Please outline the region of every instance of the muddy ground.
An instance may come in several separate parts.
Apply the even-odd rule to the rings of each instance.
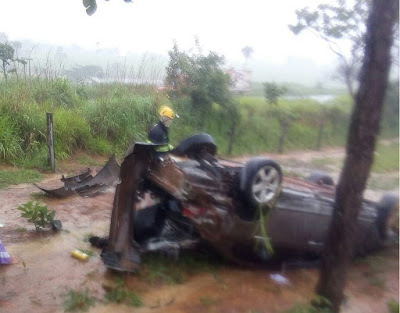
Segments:
[[[13,265],[0,266],[0,312],[64,312],[67,293],[72,290],[82,292],[86,291],[96,300],[89,312],[178,312],[267,313],[283,312],[299,303],[304,303],[313,297],[313,291],[319,273],[315,266],[288,266],[293,263],[256,269],[239,267],[218,260],[211,263],[193,263],[195,268],[198,264],[201,269],[196,269],[165,257],[164,262],[170,264],[166,271],[171,273],[162,273],[160,268],[148,266],[139,274],[120,275],[105,269],[99,255],[99,251],[84,240],[91,234],[103,236],[108,234],[108,230],[114,192],[113,187],[96,197],[84,198],[76,196],[65,199],[52,199],[41,196],[39,190],[32,184],[20,184],[0,191],[0,223],[5,225],[0,230],[0,238],[12,256]],[[388,313],[388,302],[392,300],[398,301],[399,289],[399,262],[398,247],[393,247],[363,259],[356,260],[352,265],[346,290],[346,298],[342,312],[351,313]],[[56,212],[56,218],[62,221],[64,229],[60,232],[46,231],[36,232],[34,226],[21,217],[17,207],[34,198]],[[282,163],[286,173],[305,177],[311,169],[307,164],[312,158],[324,156],[344,157],[342,149],[332,149],[322,152],[292,153],[284,156],[268,155]],[[134,292],[142,301],[141,308],[108,301],[105,296],[106,291],[116,287],[118,278],[124,282],[125,289]],[[53,187],[61,183],[59,179],[61,173],[79,172],[84,166],[71,162],[62,165],[60,173],[45,176],[41,184]],[[86,263],[70,256],[70,251],[77,248],[92,250],[94,254]],[[370,189],[365,196],[375,201],[383,192]],[[287,279],[287,284],[279,283],[270,277],[278,273]],[[164,279],[173,272],[178,273],[179,279]],[[338,172],[334,167],[330,172],[337,180]],[[197,258],[195,253],[188,260]],[[106,160],[96,160],[100,163]]]

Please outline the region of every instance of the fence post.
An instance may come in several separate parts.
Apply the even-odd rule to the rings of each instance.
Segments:
[[[47,121],[47,136],[48,156],[48,163],[50,166],[53,173],[55,172],[55,161],[54,150],[53,131],[53,117],[52,113],[46,113]]]

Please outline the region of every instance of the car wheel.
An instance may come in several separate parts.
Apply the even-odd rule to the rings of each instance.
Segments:
[[[248,219],[254,219],[258,217],[258,210],[272,208],[280,193],[282,182],[282,170],[278,163],[272,160],[264,158],[254,158],[247,162],[241,172],[240,183],[240,188],[245,201],[244,210],[242,208],[241,217]],[[251,204],[249,206],[245,204]]]
[[[307,177],[307,181],[309,181],[320,185],[324,184],[322,185],[334,186],[334,182],[332,178],[332,177],[325,173],[321,172],[313,172]]]
[[[395,223],[398,218],[399,199],[397,196],[390,194],[385,194],[381,199],[377,205],[377,215],[378,213],[377,222],[377,226],[380,238],[383,240],[387,240],[394,231],[398,231],[398,224]]]
[[[213,138],[211,135],[205,133],[201,133],[189,137],[180,142],[176,148],[172,150],[172,153],[178,156],[185,156],[192,159],[197,159],[202,157],[206,153],[211,154],[213,157],[217,151],[217,147]]]

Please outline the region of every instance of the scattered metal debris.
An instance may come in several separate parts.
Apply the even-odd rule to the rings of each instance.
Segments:
[[[74,176],[68,177],[62,176],[61,180],[64,184],[64,186],[56,189],[51,189],[37,184],[34,185],[51,197],[62,198],[77,194],[84,197],[91,196],[103,191],[117,182],[119,177],[120,167],[113,154],[106,164],[95,176],[91,175],[92,170],[88,168],[86,172]]]

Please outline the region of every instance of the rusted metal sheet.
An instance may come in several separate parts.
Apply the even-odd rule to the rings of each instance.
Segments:
[[[102,169],[93,177],[89,168],[84,172],[75,176],[67,177],[62,176],[61,180],[65,186],[53,189],[52,189],[36,184],[34,185],[50,196],[59,198],[63,198],[77,194],[84,197],[91,196],[103,191],[118,181],[120,167],[113,154]]]
[[[150,163],[153,150],[152,145],[140,144],[136,144],[131,150],[132,152],[125,157],[121,165],[120,178],[120,182],[117,186],[115,193],[109,235],[109,239],[108,246],[102,251],[101,256],[104,263],[109,268],[120,271],[135,272],[138,268],[140,261],[140,251],[138,246],[132,239],[134,223],[135,213],[140,200],[137,196],[139,182],[146,172]]]

